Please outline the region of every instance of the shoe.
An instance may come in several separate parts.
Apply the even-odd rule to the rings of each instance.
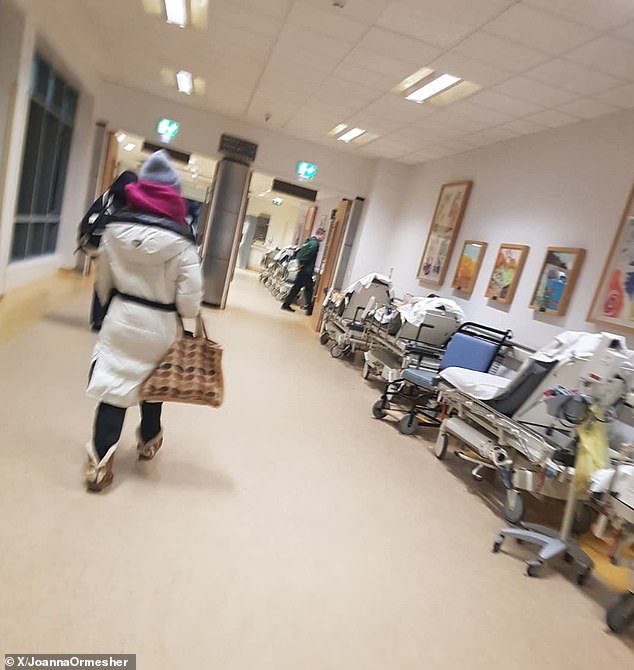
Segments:
[[[152,460],[161,447],[163,442],[163,434],[161,430],[156,436],[144,443],[141,436],[140,427],[136,430],[137,444],[137,452],[140,460]]]
[[[88,490],[96,492],[101,491],[110,485],[113,479],[112,469],[112,465],[117,444],[113,445],[102,459],[99,460],[93,445],[92,440],[85,445],[88,452],[88,461],[85,478],[85,483]]]
[[[282,310],[293,312],[295,311],[291,306],[286,304],[282,304],[281,307]]]

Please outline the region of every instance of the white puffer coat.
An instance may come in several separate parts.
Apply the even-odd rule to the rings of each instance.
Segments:
[[[159,303],[175,303],[178,313],[185,318],[193,318],[198,314],[202,296],[202,281],[200,263],[195,244],[190,240],[172,231],[148,225],[124,222],[115,222],[108,225],[102,239],[96,267],[96,290],[102,303],[106,303],[113,289]],[[177,330],[176,312],[165,311],[126,300],[116,294],[109,307],[93,351],[87,394],[98,401],[121,407],[128,407],[138,403],[140,386],[160,361],[175,338]]]

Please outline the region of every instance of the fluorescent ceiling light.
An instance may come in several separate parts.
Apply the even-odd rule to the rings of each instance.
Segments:
[[[166,19],[167,23],[174,24],[183,27],[187,24],[187,13],[185,5],[185,0],[164,0],[165,2]]]
[[[127,143],[123,148],[124,150],[129,152],[133,150],[136,146],[136,144],[131,142],[129,143]]]
[[[120,131],[116,133],[116,138],[118,143],[122,143],[127,137],[127,134],[122,131]]]
[[[420,103],[446,89],[460,81],[460,78],[448,74],[444,74],[437,77],[428,83],[406,96],[406,99]]]
[[[189,95],[193,92],[193,80],[191,72],[181,70],[176,73],[177,84],[179,92]]]
[[[364,129],[358,128],[353,128],[336,138],[339,140],[347,143],[353,140],[366,132]]]

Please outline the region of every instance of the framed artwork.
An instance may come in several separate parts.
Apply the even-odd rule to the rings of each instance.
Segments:
[[[571,294],[585,256],[585,249],[571,248],[549,247],[546,254],[531,301],[530,307],[538,311],[553,314],[560,316],[565,314]]]
[[[499,303],[504,304],[511,304],[525,261],[529,247],[524,245],[516,245],[504,243],[500,245],[485,294],[486,297]]]
[[[624,330],[634,330],[634,187],[628,198],[620,224],[614,239],[598,285],[593,300],[588,316],[588,320],[601,325]]]
[[[418,270],[417,275],[418,279],[438,286],[443,283],[457,234],[461,223],[472,186],[472,181],[445,183],[441,188]]]
[[[467,240],[464,244],[462,251],[451,286],[456,289],[466,294],[471,294],[473,290],[487,246],[486,242]]]

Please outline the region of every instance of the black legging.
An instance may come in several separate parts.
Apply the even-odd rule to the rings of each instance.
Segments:
[[[100,461],[104,457],[110,448],[117,443],[120,437],[127,409],[104,403],[100,403],[96,411],[94,425],[94,446]],[[156,436],[161,431],[161,417],[162,403],[140,402],[141,424],[140,431],[143,442],[147,442]]]

